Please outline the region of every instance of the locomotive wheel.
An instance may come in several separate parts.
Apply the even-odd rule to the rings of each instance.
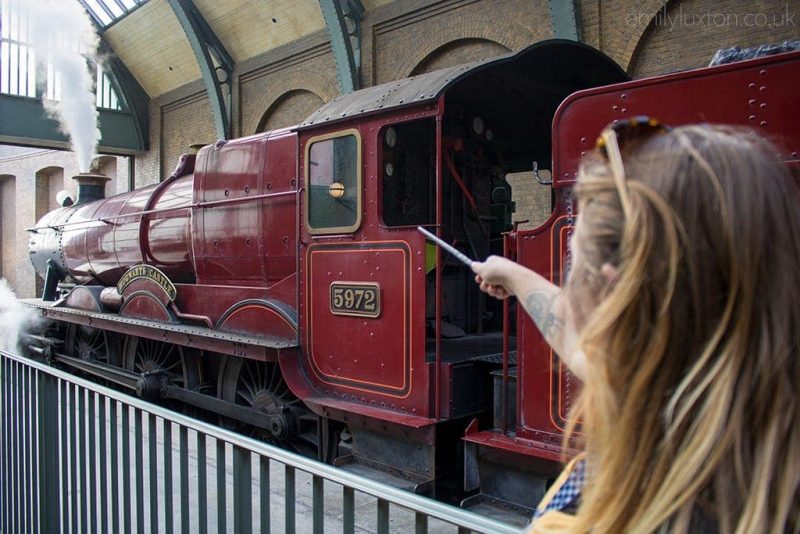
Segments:
[[[195,389],[201,382],[202,377],[201,366],[201,360],[192,349],[149,339],[128,336],[125,341],[123,353],[123,365],[125,369],[138,373],[165,373],[170,383],[188,389]]]
[[[258,428],[236,421],[227,420],[222,423],[239,432],[308,457],[329,463],[335,459],[338,435],[333,426],[329,426],[327,432],[322,428],[331,423],[318,417],[305,406],[290,390],[283,377],[278,364],[274,362],[260,362],[248,359],[228,357],[223,360],[219,380],[219,398],[236,404],[253,408],[264,413],[267,418],[268,428]]]
[[[115,340],[113,334],[100,329],[88,327],[81,325],[71,324],[67,326],[66,339],[66,355],[88,361],[97,362],[110,365],[117,365],[117,352],[113,343]]]

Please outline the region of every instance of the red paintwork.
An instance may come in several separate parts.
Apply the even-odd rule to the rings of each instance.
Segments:
[[[582,91],[571,95],[561,104],[553,123],[553,171],[559,193],[558,206],[549,221],[535,230],[518,232],[517,241],[518,261],[560,284],[563,274],[561,259],[565,258],[569,228],[563,225],[567,209],[563,195],[573,183],[581,155],[592,148],[602,128],[614,120],[637,115],[653,116],[672,126],[700,122],[721,123],[754,127],[775,141],[782,150],[781,156],[787,161],[800,159],[800,101],[797,97],[797,89],[800,85],[800,51],[738,63],[685,72]],[[578,385],[545,343],[536,328],[524,313],[518,313],[518,351],[518,436],[533,439],[560,439],[570,405],[576,394]]]
[[[290,193],[296,190],[296,178],[294,164],[297,152],[296,135],[288,130],[280,130],[206,147],[197,157],[192,198],[195,203],[240,199],[244,202],[217,206],[194,208],[192,244],[198,276],[197,283],[202,285],[263,286],[276,282],[296,272],[296,229],[295,225],[296,201],[294,194],[255,201],[246,201],[247,197],[272,193]]]
[[[299,145],[301,181],[305,175],[305,146],[309,138],[354,128],[359,131],[362,141],[362,181],[363,185],[362,224],[354,233],[338,236],[311,236],[305,225],[301,225],[299,269],[299,292],[302,297],[299,310],[300,335],[305,369],[312,384],[320,393],[384,410],[375,416],[404,425],[403,414],[432,418],[433,386],[432,366],[425,363],[425,276],[424,237],[414,228],[386,228],[380,222],[378,208],[381,197],[378,176],[379,141],[377,133],[385,124],[435,115],[439,108],[425,105],[306,132],[301,132]],[[378,318],[348,317],[331,314],[329,307],[329,288],[332,281],[345,282],[378,282],[381,287],[382,313]],[[302,202],[300,220],[304,220]]]

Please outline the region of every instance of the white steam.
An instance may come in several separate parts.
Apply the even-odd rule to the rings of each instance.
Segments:
[[[20,336],[29,328],[34,326],[36,319],[36,315],[33,309],[23,306],[16,298],[12,290],[5,279],[0,279],[0,350],[19,353],[21,347],[19,346]]]
[[[11,0],[12,9],[20,13],[20,19],[29,21],[28,31],[29,39],[36,52],[37,61],[44,72],[55,72],[61,94],[59,100],[44,100],[45,110],[58,121],[63,132],[71,138],[72,150],[76,153],[80,172],[88,172],[99,139],[98,116],[94,91],[94,70],[89,68],[95,61],[99,40],[88,14],[76,0]]]

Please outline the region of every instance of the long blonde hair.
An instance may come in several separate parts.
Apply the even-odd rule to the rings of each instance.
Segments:
[[[582,345],[587,357],[587,379],[573,420],[580,416],[590,475],[576,518],[578,532],[689,532],[711,525],[718,532],[797,532],[800,528],[800,393],[800,203],[796,184],[776,154],[777,150],[751,133],[719,127],[689,125],[624,148],[628,210],[624,210],[609,165],[597,155],[584,162],[576,190],[582,218],[576,244],[580,258],[567,286],[573,300],[590,299],[594,309],[583,317]],[[619,272],[611,282],[599,273],[606,262]]]

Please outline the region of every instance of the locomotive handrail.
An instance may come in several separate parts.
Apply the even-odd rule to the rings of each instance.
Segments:
[[[50,225],[47,227],[54,230],[65,227],[100,222],[108,224],[115,224],[110,221],[132,217],[139,217],[154,214],[166,213],[176,211],[195,208],[205,208],[256,201],[271,198],[293,195],[297,194],[297,190],[289,190],[280,192],[263,194],[236,198],[192,203],[183,205],[129,213],[89,220],[71,222],[55,225]],[[41,228],[33,227],[25,229],[27,232],[38,233]]]

